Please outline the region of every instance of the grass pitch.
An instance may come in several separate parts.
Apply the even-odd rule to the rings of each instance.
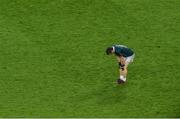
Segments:
[[[180,58],[179,54],[180,50],[180,0],[0,0],[0,117],[180,117],[180,83],[179,76]],[[119,86],[115,83],[118,76],[118,66],[115,57],[111,57],[105,55],[105,48],[114,44],[122,44],[126,45],[134,50],[136,54],[134,63],[129,66],[128,82],[123,86]]]

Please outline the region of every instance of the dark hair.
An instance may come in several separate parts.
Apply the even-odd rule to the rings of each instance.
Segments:
[[[113,49],[112,47],[108,47],[106,50],[106,54],[108,55],[112,53]]]

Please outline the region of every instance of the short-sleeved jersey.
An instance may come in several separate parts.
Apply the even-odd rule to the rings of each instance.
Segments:
[[[115,55],[118,56],[128,57],[133,55],[134,53],[131,49],[123,45],[113,45],[113,46],[115,50]]]

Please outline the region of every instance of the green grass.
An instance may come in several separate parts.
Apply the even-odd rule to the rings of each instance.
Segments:
[[[180,117],[180,82],[179,78],[180,62],[179,57],[180,47],[180,0],[0,0],[0,117]],[[105,55],[105,48],[114,44],[122,44],[126,45],[134,50],[136,54],[135,61],[129,67],[128,82],[123,86],[118,86],[115,82],[118,77],[118,67],[115,57],[111,57]]]

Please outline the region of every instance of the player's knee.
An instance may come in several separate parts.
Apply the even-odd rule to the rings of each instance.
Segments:
[[[123,71],[127,71],[128,65],[125,64],[122,70]]]
[[[121,67],[121,71],[124,71],[124,67]]]
[[[119,69],[123,71],[125,66],[123,63],[122,65],[120,61],[119,64]]]

